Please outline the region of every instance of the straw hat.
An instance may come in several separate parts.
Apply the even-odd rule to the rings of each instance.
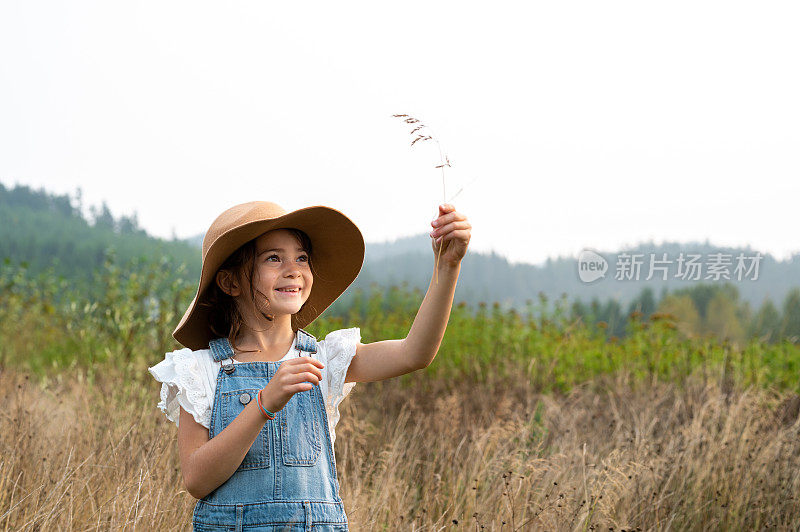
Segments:
[[[225,211],[212,223],[203,240],[202,268],[200,282],[195,296],[177,327],[171,335],[184,346],[195,350],[208,348],[209,342],[215,337],[209,326],[208,309],[197,304],[214,281],[217,271],[227,258],[242,245],[270,230],[284,228],[295,228],[304,231],[311,239],[314,268],[314,280],[309,298],[300,311],[291,318],[293,331],[304,327],[315,319],[337,299],[356,278],[363,264],[365,245],[361,232],[351,220],[337,210],[322,206],[313,206],[289,212],[273,202],[255,201],[235,206]]]

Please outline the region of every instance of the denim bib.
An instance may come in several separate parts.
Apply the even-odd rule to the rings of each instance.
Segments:
[[[267,420],[238,468],[228,480],[195,504],[192,523],[195,531],[335,531],[340,532],[349,530],[343,503],[339,493],[339,485],[323,395],[319,385],[313,385],[310,390],[295,393],[284,407],[277,412],[274,420]],[[237,417],[274,375],[282,362],[248,362],[232,364],[233,350],[227,338],[211,340],[209,346],[214,360],[223,363],[218,373],[209,432],[210,439],[218,434]],[[316,358],[317,344],[313,336],[299,328],[296,344],[302,355]]]

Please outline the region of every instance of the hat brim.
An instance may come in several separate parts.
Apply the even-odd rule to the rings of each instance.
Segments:
[[[221,234],[210,246],[203,261],[200,281],[195,296],[172,335],[182,345],[195,350],[207,348],[214,336],[209,327],[209,309],[199,304],[224,261],[238,248],[249,241],[273,229],[290,228],[300,229],[308,235],[312,243],[314,275],[311,293],[300,312],[292,316],[292,330],[307,326],[334,302],[356,278],[363,265],[365,249],[364,239],[358,227],[345,215],[334,209],[322,206],[314,206],[296,210],[279,217],[249,222]]]

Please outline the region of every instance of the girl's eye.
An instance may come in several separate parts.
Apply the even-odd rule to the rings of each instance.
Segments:
[[[273,258],[279,259],[278,255],[274,254],[270,255],[265,259],[268,261]],[[302,255],[298,257],[298,261],[299,259],[303,259],[306,262],[308,262],[308,256],[306,255]]]

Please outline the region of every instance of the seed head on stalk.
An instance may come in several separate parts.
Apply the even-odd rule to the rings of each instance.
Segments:
[[[417,119],[406,114],[394,114],[393,117],[400,118],[406,123],[412,125],[411,135],[415,135],[409,146],[413,147],[418,142],[424,142],[432,139],[437,145],[440,159],[440,163],[434,167],[441,170],[442,174],[443,198],[443,203],[448,203],[446,194],[445,173],[445,167],[452,167],[448,157],[443,152],[440,142],[430,134],[430,128]],[[438,269],[439,259],[443,245],[443,237],[439,242],[435,268],[435,281],[438,285]],[[462,188],[456,195],[461,192]]]

